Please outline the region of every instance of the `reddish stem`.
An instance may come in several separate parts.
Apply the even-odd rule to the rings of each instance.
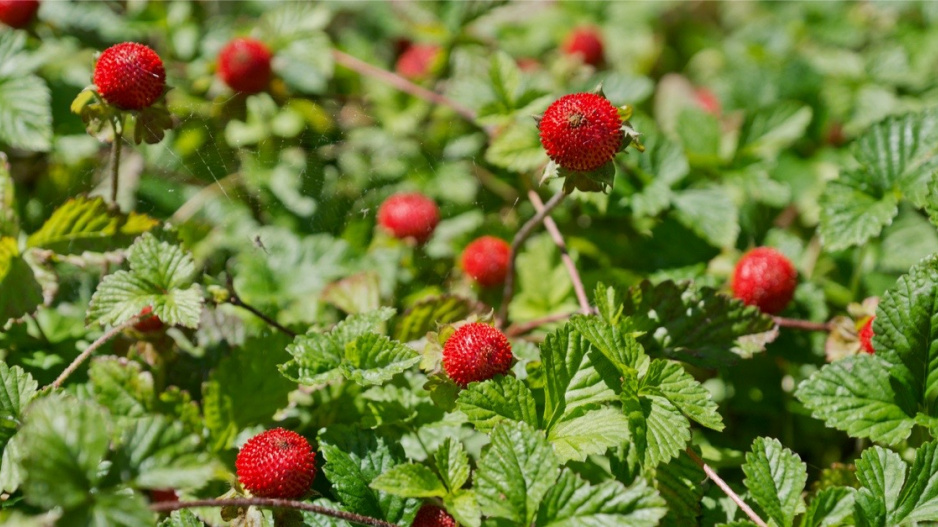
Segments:
[[[828,332],[832,329],[832,325],[829,323],[821,323],[797,319],[795,319],[773,316],[772,319],[778,326],[809,331],[817,331]]]
[[[561,257],[572,282],[581,310],[582,314],[589,314],[593,312],[582,281],[575,264],[569,254],[563,237],[558,228],[556,222],[549,216],[544,217],[544,224],[546,229],[561,252]],[[538,194],[533,190],[529,190],[528,194],[531,201],[538,213],[543,209],[544,205]]]
[[[694,462],[703,469],[706,475],[744,512],[754,523],[760,527],[767,527],[766,523],[737,495],[722,478],[719,477],[716,472],[699,457],[691,448],[687,448],[685,451]]]

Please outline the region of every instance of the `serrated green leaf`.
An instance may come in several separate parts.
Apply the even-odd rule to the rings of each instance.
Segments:
[[[841,172],[839,179],[829,182],[820,198],[821,212],[818,230],[824,247],[831,251],[841,250],[861,243],[879,234],[885,226],[890,224],[898,211],[898,198],[891,190],[877,187],[867,182],[868,175],[858,172]]]
[[[494,136],[489,146],[485,152],[485,160],[495,166],[516,172],[526,172],[534,170],[543,165],[548,158],[540,142],[536,128],[528,122],[514,122]]]
[[[182,509],[173,512],[159,523],[159,527],[204,527],[205,524],[189,509]]]
[[[337,426],[327,429],[319,434],[319,445],[326,463],[323,467],[323,472],[330,482],[335,493],[346,507],[348,511],[396,523],[407,517],[412,518],[420,504],[419,500],[395,496],[370,487],[373,480],[403,462],[404,454],[398,443],[390,441],[373,432]]]
[[[48,87],[42,78],[31,74],[0,75],[0,141],[16,148],[45,152],[51,148],[52,126],[51,95]]]
[[[393,376],[406,370],[420,361],[420,355],[412,349],[396,341],[392,341],[387,337],[369,333],[359,337],[345,347],[345,359],[341,365],[342,373],[349,379],[362,385],[372,385],[381,384],[390,380]]]
[[[11,237],[16,238],[20,230],[15,198],[15,190],[13,180],[9,172],[9,165],[5,154],[0,153],[0,237]]]
[[[690,439],[690,429],[689,422],[675,406],[664,397],[643,395],[640,399],[643,414],[647,429],[646,434],[645,467],[653,467],[665,462],[679,455]]]
[[[522,88],[523,77],[515,59],[503,51],[498,51],[492,55],[489,69],[490,85],[502,109],[509,111],[515,109],[515,101]]]
[[[853,437],[868,437],[872,440],[889,444],[896,444],[907,438],[914,424],[914,420],[900,404],[900,400],[893,388],[899,383],[889,372],[888,364],[877,356],[863,354],[845,358],[825,366],[799,385],[795,395],[810,410],[815,418],[824,420],[828,426],[843,430]]]
[[[486,381],[473,383],[459,393],[457,401],[457,409],[465,414],[476,429],[482,432],[488,432],[504,421],[526,423],[536,429],[538,425],[535,399],[529,388],[521,381],[511,376],[502,375]]]
[[[856,476],[862,487],[856,493],[855,518],[864,520],[859,525],[879,526],[885,527],[888,513],[895,510],[908,467],[898,454],[878,446],[865,450],[856,464]]]
[[[329,334],[311,333],[296,337],[293,343],[286,347],[286,351],[294,358],[278,367],[280,372],[289,379],[304,385],[316,385],[323,384],[342,378],[342,373],[339,368],[344,354],[344,347]]]
[[[422,338],[429,332],[437,330],[439,326],[465,319],[472,311],[471,301],[465,298],[453,295],[441,295],[420,301],[401,315],[396,322],[394,333],[394,338],[403,342],[408,342]]]
[[[740,232],[739,219],[739,212],[735,204],[723,188],[713,187],[687,189],[673,194],[674,213],[677,220],[696,233],[713,246],[723,248],[734,245]]]
[[[530,525],[536,515],[541,501],[553,486],[560,473],[559,462],[543,434],[523,423],[506,423],[496,428],[491,435],[491,444],[481,457],[472,483],[479,504],[487,516],[507,520],[515,525]]]
[[[889,518],[890,525],[897,524],[914,524],[918,522],[934,521],[938,516],[938,441],[925,444],[918,448],[911,469],[899,495],[895,510],[890,513]]]
[[[316,94],[322,93],[326,88],[334,72],[334,62],[332,54],[325,51],[330,49],[332,45],[327,35],[319,30],[314,32],[304,32],[302,38],[295,38],[288,40],[289,44],[277,52],[277,72],[287,85],[296,90],[303,93]],[[323,50],[323,51],[311,53],[310,50]]]
[[[436,452],[434,458],[437,469],[442,478],[444,483],[451,493],[460,489],[468,479],[470,474],[470,470],[468,456],[462,443],[450,437],[446,437]]]
[[[810,107],[793,101],[783,101],[747,114],[740,131],[738,153],[756,156],[767,159],[774,159],[780,151],[790,146],[799,139],[803,137],[812,118],[812,111]]]
[[[474,491],[468,490],[460,490],[454,493],[449,494],[443,498],[444,505],[446,509],[460,525],[467,527],[479,527],[481,524],[481,511]]]
[[[112,416],[137,418],[145,415],[152,405],[154,395],[153,380],[149,372],[144,373],[138,363],[129,361],[112,356],[95,358],[89,369],[89,378],[92,392],[97,402],[109,410]]]
[[[661,523],[662,527],[678,527],[695,524],[700,513],[700,502],[706,488],[700,483],[707,478],[704,472],[685,452],[681,452],[679,456],[666,464],[659,465],[655,470],[654,482],[655,486],[667,505],[667,512]]]
[[[396,466],[377,477],[371,482],[370,487],[393,495],[411,498],[442,497],[447,494],[447,489],[436,474],[430,468],[419,464],[409,463]]]
[[[720,164],[720,146],[722,133],[719,121],[716,117],[697,108],[689,106],[683,109],[677,117],[677,133],[687,156],[692,165],[698,165],[711,166]]]
[[[621,325],[611,325],[597,317],[591,316],[576,315],[570,319],[569,323],[624,374],[637,373],[642,376],[647,369],[649,360],[641,346],[635,338],[635,333],[631,333]]]
[[[7,442],[0,457],[0,492],[4,492],[11,495],[19,489],[25,476],[21,461],[22,457],[22,448],[20,444],[22,440],[22,436],[14,434]]]
[[[639,477],[629,488],[617,481],[607,481],[593,486],[568,469],[563,469],[557,481],[546,496],[538,512],[536,525],[547,527],[614,527],[626,525],[633,527],[655,527],[667,511],[665,503],[654,489]]]
[[[105,277],[99,285],[89,304],[87,319],[89,323],[119,325],[134,317],[146,306],[151,306],[155,315],[168,325],[180,325],[193,328],[198,327],[203,301],[201,287],[194,283],[196,271],[192,257],[178,246],[158,239],[150,233],[145,233],[137,239],[128,251],[129,271],[119,271]]]
[[[549,430],[557,422],[579,409],[595,406],[616,400],[617,396],[603,381],[591,362],[588,354],[589,342],[569,325],[563,327],[548,335],[541,347],[541,357],[544,367],[546,383],[544,390],[545,405],[544,412],[545,427]]]
[[[802,495],[807,478],[806,466],[797,455],[782,446],[776,439],[759,437],[753,442],[752,449],[746,456],[746,463],[741,467],[746,476],[744,483],[755,501],[763,510],[768,517],[781,527],[793,527],[795,515],[804,510]]]
[[[120,450],[133,486],[151,489],[199,489],[207,483],[216,467],[210,456],[202,450],[200,438],[186,432],[182,424],[164,416],[147,416],[136,420],[123,431]]]
[[[349,276],[331,284],[322,293],[323,300],[350,314],[368,312],[380,308],[380,277],[378,273],[373,271],[366,271]]]
[[[22,411],[37,393],[38,383],[31,375],[18,366],[9,367],[5,362],[0,361],[0,452],[16,432],[19,426]]]
[[[19,253],[16,240],[11,237],[0,237],[0,291],[4,291],[0,299],[0,322],[5,324],[9,319],[21,317],[31,312],[43,302],[42,289],[30,267]]]
[[[353,524],[340,519],[308,511],[302,512],[304,526],[315,527],[353,527]],[[313,501],[313,504],[333,510],[348,512],[341,504],[326,498],[319,498]]]
[[[94,496],[94,504],[89,507],[65,512],[63,516],[67,518],[67,522],[60,522],[56,525],[68,526],[111,527],[138,527],[142,525],[153,525],[156,521],[156,514],[148,509],[146,500],[142,496],[127,489],[116,491],[102,492]]]
[[[645,185],[640,192],[636,193],[631,197],[633,213],[638,218],[655,216],[667,209],[671,203],[673,196],[671,187],[683,180],[690,173],[690,168],[681,145],[671,141],[661,134],[654,134],[647,137],[645,144],[645,152],[639,156],[630,156],[629,160],[637,174],[645,181]]]
[[[81,196],[69,200],[53,212],[40,229],[31,235],[26,242],[29,247],[38,247],[50,250],[62,255],[79,254],[85,251],[104,252],[120,249],[130,244],[136,237],[158,225],[158,221],[145,215],[132,212],[128,215],[122,214],[119,210],[109,207],[101,197],[91,198]]]
[[[550,429],[547,437],[553,446],[558,458],[564,463],[571,460],[584,461],[588,455],[604,455],[608,449],[625,444],[630,439],[629,422],[627,418],[619,409],[610,408],[602,409],[589,411],[582,415],[558,422]]]
[[[721,432],[724,427],[717,405],[713,402],[710,392],[699,383],[685,370],[681,364],[660,359],[655,359],[651,363],[647,373],[641,380],[640,393],[644,387],[653,387],[688,417],[704,426]]]
[[[821,490],[816,494],[808,505],[807,511],[799,523],[800,527],[833,527],[847,524],[847,520],[853,515],[855,489],[847,487],[832,487]]]

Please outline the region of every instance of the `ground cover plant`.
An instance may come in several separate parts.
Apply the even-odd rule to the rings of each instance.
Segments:
[[[21,526],[348,526],[912,526],[938,523],[938,81],[938,3],[498,2],[46,2],[0,0],[0,369],[0,523]]]

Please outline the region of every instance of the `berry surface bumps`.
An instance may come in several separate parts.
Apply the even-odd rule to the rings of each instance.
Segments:
[[[541,142],[549,157],[561,167],[573,171],[585,172],[594,170],[612,160],[621,147],[624,135],[622,128],[622,120],[618,109],[608,100],[600,95],[591,93],[577,93],[563,96],[548,107],[539,124]]]
[[[380,225],[398,239],[412,238],[420,244],[424,243],[430,238],[440,219],[439,210],[434,201],[420,193],[399,193],[391,196],[385,200],[379,208],[377,218]]]
[[[462,266],[465,272],[477,283],[483,287],[492,287],[502,284],[506,279],[510,254],[510,245],[505,241],[499,238],[491,236],[483,236],[470,243],[464,250],[462,257]]]
[[[424,504],[419,511],[410,527],[456,527],[457,524],[454,518],[443,509],[437,506],[429,504]]]
[[[476,322],[466,324],[457,329],[447,340],[444,346],[442,364],[448,376],[460,386],[465,387],[472,382],[487,380],[498,374],[506,373],[510,369],[513,358],[510,343],[505,335],[492,326],[484,323]]]
[[[779,252],[769,247],[758,247],[744,254],[735,267],[732,282],[733,295],[748,305],[757,306],[763,313],[776,314],[782,311],[792,300],[797,282],[797,273],[791,262]]]
[[[162,96],[165,86],[165,71],[162,61],[155,51],[142,44],[131,42],[125,42],[111,47],[102,52],[95,67],[93,80],[101,97],[109,103],[123,110],[140,110],[150,106]]]
[[[265,44],[257,40],[246,38],[235,38],[223,47],[218,56],[218,75],[231,89],[248,94],[254,94],[265,90],[269,84],[272,72],[271,65],[271,53]]]
[[[315,453],[306,439],[294,432],[279,427],[261,433],[248,440],[242,447],[237,456],[236,463],[237,476],[243,487],[258,497],[289,499],[301,497],[308,492],[315,476]]]

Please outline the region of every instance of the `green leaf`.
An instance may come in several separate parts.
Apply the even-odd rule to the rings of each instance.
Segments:
[[[803,137],[812,119],[812,111],[810,107],[793,101],[783,101],[747,114],[740,131],[738,153],[755,156],[765,159],[774,159],[780,151],[790,146]]]
[[[15,75],[0,75],[0,141],[16,148],[44,152],[51,148],[52,128],[51,94],[48,87],[43,79],[33,74]]]
[[[740,232],[739,219],[739,212],[734,202],[723,188],[714,186],[703,188],[693,188],[674,193],[673,202],[675,209],[675,215],[678,220],[713,246],[723,248],[733,246]]]
[[[473,483],[479,505],[488,517],[505,519],[515,525],[530,525],[536,515],[541,501],[554,485],[560,473],[559,461],[542,433],[523,423],[510,423],[497,427],[491,435],[491,443],[480,459]]]
[[[890,190],[868,182],[869,175],[858,172],[844,171],[838,179],[829,182],[820,198],[821,212],[818,230],[824,247],[831,251],[841,250],[861,243],[880,234],[883,228],[891,223],[898,211],[898,197]]]
[[[429,332],[438,330],[440,326],[467,318],[472,311],[471,301],[463,297],[452,295],[442,295],[429,298],[416,303],[399,317],[395,325],[394,338],[402,342],[408,342],[422,338]]]
[[[718,411],[718,407],[712,400],[710,392],[698,382],[679,363],[658,359],[651,361],[647,374],[641,379],[640,394],[645,387],[657,388],[658,392],[668,400],[688,417],[706,427],[719,431],[724,429],[722,418]]]
[[[380,277],[378,273],[373,271],[365,271],[344,278],[331,284],[325,288],[322,294],[323,300],[350,314],[368,312],[380,308]]]
[[[569,323],[580,333],[618,369],[623,374],[637,373],[642,374],[647,370],[649,360],[635,337],[635,333],[630,333],[621,325],[610,325],[598,317],[577,315],[570,319]]]
[[[629,488],[616,480],[606,481],[597,485],[591,485],[573,472],[565,468],[546,496],[538,512],[536,525],[540,527],[616,527],[626,525],[630,527],[655,527],[667,511],[665,503],[654,489],[647,484],[644,479],[638,478]]]
[[[593,365],[587,353],[590,347],[589,342],[568,324],[553,333],[549,334],[541,346],[541,359],[543,363],[546,382],[544,390],[544,407],[545,425],[548,430],[556,423],[579,409],[594,407],[617,399],[616,394],[605,384]]]
[[[505,113],[516,108],[515,103],[516,99],[520,94],[522,88],[523,78],[521,71],[514,58],[502,51],[497,51],[492,56],[489,68],[490,86],[501,109],[506,110],[500,113]]]
[[[447,494],[447,489],[433,471],[424,465],[409,463],[398,465],[380,475],[371,482],[370,487],[387,493],[408,498],[442,497]]]
[[[0,153],[0,237],[4,237],[8,236],[16,238],[20,231],[19,222],[19,218],[16,207],[16,200],[14,183],[9,171],[10,168],[5,154]]]
[[[827,425],[844,431],[853,437],[867,437],[875,441],[890,444],[897,444],[907,438],[914,424],[912,417],[901,405],[894,388],[899,381],[889,373],[888,365],[879,357],[862,354],[845,358],[825,366],[799,385],[795,395],[810,410],[815,418],[824,420]]]
[[[323,93],[334,73],[334,63],[332,55],[329,51],[332,46],[327,34],[317,31],[305,34],[303,38],[295,38],[288,40],[289,44],[277,52],[275,64],[277,73],[284,81],[291,88],[303,93],[314,94]]]
[[[112,356],[94,358],[88,372],[92,392],[97,402],[109,410],[112,416],[119,417],[142,417],[151,409],[154,396],[153,382],[152,375],[148,372],[144,373],[140,364]]]
[[[653,467],[665,462],[679,455],[690,439],[690,429],[689,422],[671,402],[664,397],[643,395],[640,399],[642,411],[647,429],[646,434],[645,467]]]
[[[746,456],[746,463],[741,467],[746,476],[744,482],[753,498],[771,520],[781,527],[793,527],[795,515],[805,509],[802,494],[807,478],[806,466],[797,455],[782,446],[776,439],[759,437],[753,442],[752,449]]]
[[[898,504],[892,518],[893,522],[921,522],[934,521],[938,516],[938,442],[933,441],[922,445],[917,451],[907,479],[898,498]]]
[[[436,452],[434,457],[437,469],[442,478],[444,483],[451,493],[456,491],[462,487],[469,478],[470,470],[468,456],[462,443],[448,436],[442,443]]]
[[[280,372],[289,379],[304,385],[320,385],[342,378],[340,367],[344,354],[344,346],[329,334],[309,333],[295,338],[294,342],[286,347],[286,351],[294,358],[279,366]]]
[[[444,497],[443,502],[446,510],[452,515],[459,525],[467,527],[479,527],[481,524],[481,511],[476,497],[476,493],[471,490],[459,490]]]
[[[331,517],[308,511],[302,511],[302,525],[310,527],[352,527],[355,525],[340,519]],[[326,498],[319,498],[313,501],[313,504],[330,509],[339,511],[348,512],[341,504]]]
[[[65,512],[63,515],[69,523],[58,523],[57,525],[100,527],[138,527],[142,525],[153,525],[157,522],[155,513],[149,510],[146,500],[142,496],[127,489],[117,490],[118,491],[101,492],[94,496],[94,502],[93,506]]]
[[[847,487],[832,487],[823,489],[816,494],[809,504],[807,510],[800,523],[800,527],[833,527],[847,524],[847,520],[853,515],[855,489]]]
[[[547,437],[553,446],[557,455],[563,463],[571,460],[584,461],[588,455],[603,455],[610,448],[620,446],[628,442],[630,436],[628,419],[620,410],[612,408],[605,408],[597,410],[592,410],[580,416],[558,422],[550,429]]]
[[[895,510],[908,467],[898,454],[878,446],[865,450],[856,464],[856,476],[862,486],[856,493],[855,518],[864,520],[859,525],[879,526],[885,527],[887,523],[887,515]]]
[[[146,306],[152,306],[153,314],[161,319],[167,325],[180,325],[192,328],[198,327],[203,301],[201,287],[194,283],[196,269],[192,257],[178,246],[158,239],[150,233],[145,233],[135,241],[128,251],[129,271],[118,271],[105,277],[92,297],[87,316],[88,322],[104,325],[119,325],[134,317]]]
[[[654,482],[658,491],[667,504],[667,513],[660,524],[664,527],[676,527],[695,524],[700,513],[700,503],[706,489],[701,483],[707,478],[704,472],[685,452],[681,452],[678,457],[665,464],[660,465],[655,469]]]
[[[42,227],[28,238],[27,246],[47,249],[63,255],[79,254],[85,251],[98,252],[106,252],[120,249],[128,245],[138,236],[154,228],[160,222],[145,215],[133,212],[128,215],[122,214],[119,210],[109,207],[101,197],[91,198],[82,196],[71,199],[54,211]]]
[[[174,511],[166,518],[159,523],[159,527],[204,527],[205,524],[189,509],[179,509],[181,510]]]
[[[414,350],[396,341],[392,341],[387,337],[371,333],[360,336],[345,347],[345,359],[341,365],[342,372],[347,378],[364,386],[381,384],[390,380],[395,375],[404,371],[420,361],[420,355]]]
[[[472,383],[458,394],[457,409],[465,414],[476,429],[481,432],[487,432],[506,421],[521,422],[531,425],[535,430],[538,426],[535,399],[529,388],[521,381],[511,376],[502,375],[486,381]]]
[[[517,285],[516,293],[510,304],[509,315],[512,320],[521,321],[536,319],[552,314],[575,311],[578,307],[573,297],[573,286],[567,270],[562,263],[560,251],[548,234],[534,236],[525,244],[516,261]]]
[[[0,289],[4,293],[0,299],[0,323],[5,324],[9,319],[21,317],[31,312],[43,302],[42,289],[30,267],[19,253],[16,240],[11,237],[0,237]]]
[[[15,433],[19,427],[22,411],[35,396],[38,388],[38,383],[31,375],[18,366],[9,367],[5,362],[0,361],[0,452]]]
[[[522,122],[514,122],[494,136],[489,146],[485,152],[485,160],[498,167],[520,173],[532,171],[543,165],[548,159],[540,140],[536,129],[529,120]]]
[[[721,130],[719,121],[716,117],[694,107],[687,107],[680,112],[677,121],[677,132],[686,154],[692,165],[704,165],[708,166],[717,165],[721,162],[720,157]]]
[[[181,424],[164,416],[147,416],[136,420],[122,433],[121,450],[133,484],[139,487],[153,489],[198,489],[205,485],[212,475],[216,467],[210,456],[202,450],[200,438],[186,432]]]
[[[319,434],[319,445],[326,462],[322,471],[331,484],[336,495],[346,507],[348,511],[396,523],[407,517],[413,517],[420,503],[417,499],[400,497],[369,487],[376,478],[402,463],[404,455],[399,443],[390,441],[372,431],[359,430],[346,427],[336,426],[327,429]]]

